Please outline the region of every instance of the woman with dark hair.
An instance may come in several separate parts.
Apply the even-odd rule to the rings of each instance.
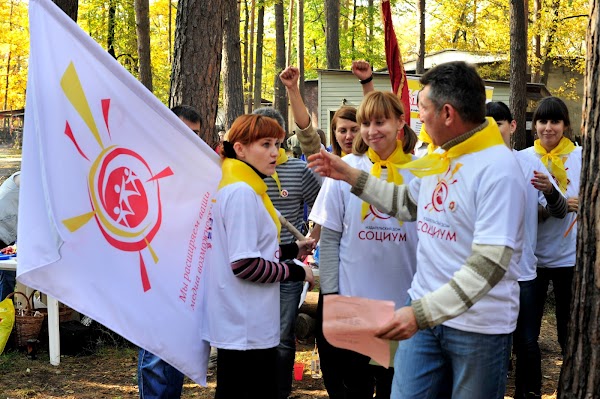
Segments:
[[[547,97],[540,102],[533,115],[532,123],[538,137],[533,146],[522,151],[529,156],[538,158],[547,167],[561,192],[567,199],[569,215],[563,219],[552,217],[540,208],[536,251],[535,254],[538,260],[536,289],[536,308],[539,326],[540,326],[549,283],[553,282],[556,304],[557,336],[564,355],[572,294],[571,286],[575,261],[579,183],[582,159],[581,147],[575,146],[571,140],[571,126],[568,110],[564,102],[556,97]]]
[[[202,331],[203,339],[218,349],[216,398],[277,398],[277,385],[276,348],[280,340],[279,281],[307,281],[312,284],[314,280],[311,269],[294,263],[280,261],[308,255],[314,245],[314,239],[279,246],[280,223],[277,212],[267,194],[267,187],[263,179],[274,173],[280,145],[286,133],[274,119],[260,115],[242,115],[234,121],[222,149],[222,178],[212,207],[212,249],[207,252],[207,263],[211,266],[205,273],[204,290],[206,297],[204,313],[206,321]],[[240,372],[242,365],[250,365]]]
[[[322,226],[320,250],[320,279],[322,295],[335,294],[394,301],[397,308],[403,306],[408,298],[407,292],[416,269],[417,233],[415,223],[400,222],[351,194],[349,184],[326,178],[309,218]],[[360,124],[360,133],[354,140],[354,152],[342,159],[352,166],[397,184],[406,183],[415,177],[408,171],[399,167],[413,160],[411,152],[417,139],[415,134],[404,135],[404,113],[398,97],[390,92],[373,91],[366,95],[357,112],[357,120]],[[347,350],[333,348],[320,333],[316,335],[320,351],[324,382],[328,390],[331,385],[343,386],[343,398],[360,398],[373,397],[374,379],[377,379],[377,398],[385,398],[390,396],[393,370],[369,365],[369,357]]]

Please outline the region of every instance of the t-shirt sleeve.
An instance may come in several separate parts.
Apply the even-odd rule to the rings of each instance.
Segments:
[[[342,185],[348,183],[337,181],[326,177],[308,218],[318,224],[334,231],[343,232],[343,218],[345,211],[345,204],[342,191]]]
[[[495,168],[486,168],[480,177],[475,196],[477,214],[473,238],[473,243],[478,244],[507,246],[514,249],[519,232],[519,228],[524,216],[525,190],[523,177],[516,160],[501,171]],[[499,198],[508,198],[511,200],[500,201]]]

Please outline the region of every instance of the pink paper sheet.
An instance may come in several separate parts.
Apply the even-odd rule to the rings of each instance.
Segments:
[[[328,342],[337,347],[351,350],[370,357],[378,363],[387,368],[390,364],[390,350],[389,341],[375,337],[375,332],[393,318],[395,306],[394,301],[386,301],[369,299],[358,297],[350,297],[338,295],[324,295],[323,320],[323,333]]]

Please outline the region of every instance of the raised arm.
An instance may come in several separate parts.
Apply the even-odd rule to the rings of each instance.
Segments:
[[[312,126],[310,116],[303,101],[300,91],[298,87],[298,82],[300,74],[298,68],[290,66],[280,73],[279,78],[286,88],[292,110],[293,117],[298,129],[296,133],[298,139],[303,153],[308,156],[315,153],[319,152],[321,145],[320,139],[316,131]]]
[[[369,62],[362,60],[358,60],[352,62],[352,72],[359,80],[362,86],[363,90],[363,96],[375,90],[374,85],[372,81],[373,76],[371,67]]]

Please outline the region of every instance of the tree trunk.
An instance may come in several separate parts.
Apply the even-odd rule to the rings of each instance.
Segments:
[[[541,78],[541,37],[539,33],[536,33],[533,38],[533,45],[534,59],[533,71],[531,81],[535,83],[539,83]],[[541,17],[541,0],[534,0],[534,23],[539,24]]]
[[[372,62],[373,56],[374,28],[374,0],[368,0],[368,21],[367,44],[367,52],[369,60]]]
[[[423,74],[425,71],[424,65],[425,49],[425,29],[426,25],[425,16],[425,0],[418,0],[419,29],[419,33],[418,50],[416,66],[416,74]]]
[[[340,69],[340,58],[339,35],[339,28],[340,6],[339,0],[325,0],[326,33],[326,44],[327,66],[328,69]]]
[[[299,81],[299,88],[301,96],[304,96],[305,82],[304,52],[304,0],[298,0],[297,19],[297,53],[298,57]]]
[[[222,53],[223,35],[223,16],[221,3],[210,0],[180,0],[178,4],[171,81],[170,99],[169,103],[171,107],[182,104],[189,105],[197,109],[201,118],[201,138],[210,146],[214,148],[218,143],[218,136],[215,130],[215,123],[218,107],[220,74]]]
[[[285,67],[292,65],[292,36],[293,28],[294,6],[294,0],[290,0],[289,8],[288,31],[288,41],[287,39],[288,46],[287,51],[286,62]]]
[[[78,6],[78,0],[52,0],[55,4],[65,12],[73,21],[77,22]]]
[[[250,23],[250,33],[249,56],[249,62],[248,85],[248,97],[247,112],[249,113],[253,111],[253,88],[254,72],[253,68],[254,64],[254,34],[255,24],[254,26],[255,18],[255,0],[252,0],[251,4]]]
[[[517,123],[516,130],[512,137],[513,147],[518,150],[522,149],[526,147],[526,109],[527,105],[526,98],[526,89],[527,44],[527,40],[525,28],[526,23],[525,16],[524,4],[523,0],[510,0],[510,94],[509,101],[512,114]]]
[[[114,47],[115,37],[115,19],[116,9],[115,0],[109,0],[108,11],[107,34],[107,50],[110,55],[116,59],[116,55]]]
[[[134,4],[135,12],[138,54],[139,58],[139,78],[142,84],[152,92],[153,91],[152,80],[151,60],[150,37],[149,8],[149,0],[135,0]]]
[[[8,110],[8,94],[10,85],[11,67],[11,46],[9,43],[8,48],[6,70],[5,91],[4,102],[4,108],[2,109]],[[14,0],[10,4],[9,19],[8,23],[9,27],[9,31],[13,31],[13,23],[12,23],[14,4]]]
[[[597,257],[600,244],[598,232],[598,223],[600,219],[600,202],[598,196],[600,185],[600,176],[598,172],[600,149],[600,87],[598,80],[598,73],[600,62],[599,42],[600,38],[600,24],[599,5],[597,0],[590,2],[590,14],[587,37],[587,53],[583,115],[583,144],[577,243],[577,257],[574,274],[573,297],[566,351],[558,388],[558,399],[600,398],[600,263]]]
[[[243,60],[243,74],[242,72],[243,80],[243,84],[244,92],[243,90],[244,98],[244,105],[247,98],[247,92],[249,84],[249,74],[248,76],[249,68],[249,23],[250,15],[248,7],[248,0],[244,0],[244,10],[245,20],[243,32],[244,37],[243,41],[244,45]]]
[[[285,87],[277,75],[286,67],[285,62],[286,61],[285,40],[284,15],[283,0],[279,0],[275,5],[276,44],[276,63],[274,83],[274,108],[280,112],[287,124],[288,117],[287,106],[287,99]]]
[[[255,75],[254,94],[253,109],[261,108],[262,94],[261,90],[262,88],[262,65],[263,47],[264,25],[264,6],[261,1],[258,11],[257,22],[256,47],[256,66]]]
[[[242,78],[241,54],[240,35],[240,14],[237,5],[237,0],[223,0],[224,16],[223,59],[223,75],[224,88],[223,92],[224,96],[223,103],[225,115],[225,130],[229,129],[231,125],[236,118],[244,113],[243,104],[244,104]]]

